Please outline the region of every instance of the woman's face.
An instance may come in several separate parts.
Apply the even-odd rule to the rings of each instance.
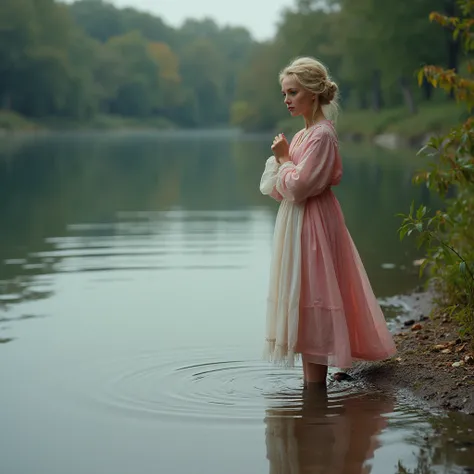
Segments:
[[[298,116],[311,117],[313,113],[314,108],[317,97],[309,91],[303,88],[294,76],[287,76],[281,81],[282,93],[284,98],[284,102],[292,116]]]

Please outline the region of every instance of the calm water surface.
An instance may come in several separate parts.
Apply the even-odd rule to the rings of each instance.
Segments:
[[[431,415],[400,395],[392,396],[342,384],[330,384],[328,392],[303,394],[300,371],[274,367],[261,361],[266,293],[272,234],[278,204],[260,195],[258,185],[268,150],[269,137],[243,137],[198,133],[193,135],[111,134],[65,135],[0,143],[0,338],[0,455],[3,474],[155,473],[172,474],[263,473],[396,474],[399,460],[409,469],[432,467],[417,472],[463,473],[474,467],[474,423],[471,417]],[[412,289],[419,282],[412,261],[418,257],[410,245],[399,243],[396,232],[400,220],[393,216],[408,209],[412,200],[429,202],[429,196],[411,185],[411,175],[417,164],[408,156],[343,145],[345,176],[337,191],[349,228],[392,326],[399,311],[397,295]]]

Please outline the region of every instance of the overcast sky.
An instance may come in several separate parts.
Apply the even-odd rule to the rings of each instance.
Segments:
[[[190,17],[195,18],[211,17],[220,25],[234,25],[245,26],[255,38],[260,40],[272,37],[275,32],[275,27],[283,8],[293,6],[294,0],[107,0],[119,7],[131,6],[137,9],[151,12],[162,18],[169,24],[173,26],[179,26],[183,20]]]

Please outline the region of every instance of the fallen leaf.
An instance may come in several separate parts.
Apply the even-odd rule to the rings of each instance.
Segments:
[[[464,351],[466,347],[466,343],[456,348],[456,353],[462,352]]]
[[[421,324],[417,323],[418,324],[414,324],[411,328],[412,331],[417,331],[421,330],[423,326]]]
[[[459,362],[454,362],[452,365],[452,367],[457,368],[464,366],[464,361],[457,361]]]
[[[440,351],[442,352],[440,353],[444,354],[448,354],[452,353],[451,349],[448,348]]]

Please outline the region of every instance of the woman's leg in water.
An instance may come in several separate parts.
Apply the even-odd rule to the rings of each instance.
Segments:
[[[302,357],[303,365],[303,370],[305,385],[306,386],[309,384],[314,384],[325,385],[328,369],[326,365],[317,364],[309,362],[306,360],[305,356]]]

